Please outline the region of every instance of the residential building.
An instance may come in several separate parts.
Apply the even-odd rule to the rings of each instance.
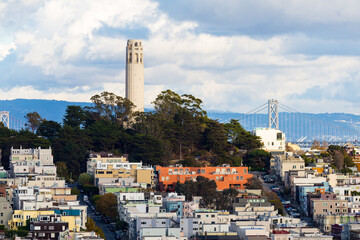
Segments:
[[[256,128],[253,130],[253,134],[260,137],[262,144],[263,142],[263,146],[262,148],[267,151],[274,153],[279,153],[283,154],[285,151],[285,146],[286,148],[285,141],[285,134],[279,130],[278,129],[268,128]]]
[[[319,229],[326,234],[330,234],[332,225],[338,224],[338,225],[351,223],[360,222],[360,216],[356,214],[347,213],[343,214],[333,214],[327,213],[329,214],[322,214],[317,216],[316,223]]]
[[[302,157],[297,155],[293,156],[287,153],[284,155],[275,155],[274,158],[274,168],[276,175],[280,177],[283,182],[285,181],[285,173],[292,170],[304,170],[305,168],[305,161],[301,158]]]
[[[29,235],[30,239],[42,239],[46,240],[49,239],[54,240],[58,240],[62,232],[63,233],[68,233],[68,229],[69,225],[68,223],[61,220],[61,216],[59,215],[53,214],[55,215],[42,215],[38,216],[37,220],[30,223],[30,230]]]
[[[51,148],[47,149],[41,149],[40,147],[36,149],[24,149],[20,147],[20,149],[11,148],[10,157],[10,175],[13,177],[29,176],[33,176],[41,174],[50,175],[56,175],[56,167],[53,163],[53,159],[52,152]]]
[[[316,221],[319,216],[319,215],[328,214],[339,214],[343,215],[348,213],[348,201],[344,200],[332,199],[311,199],[311,214],[314,221]]]
[[[168,194],[163,200],[163,205],[165,208],[167,212],[176,212],[177,216],[181,218],[183,215],[183,207],[185,200],[185,196],[180,196],[176,193],[168,193]]]
[[[113,153],[105,152],[93,152],[91,151],[88,158],[87,165],[87,173],[94,175],[95,173],[98,162],[103,163],[124,163],[128,162],[128,155],[118,156],[114,155]]]
[[[94,178],[97,186],[104,183],[118,183],[122,181],[122,179],[133,179],[133,182],[146,184],[146,187],[153,187],[155,178],[154,177],[154,171],[152,167],[143,166],[141,162],[136,163],[134,162],[123,162],[103,163],[100,161],[98,161],[96,167]]]
[[[248,181],[252,176],[248,171],[248,167],[231,167],[226,164],[216,167],[183,167],[180,163],[178,165],[167,167],[156,166],[157,175],[158,175],[159,188],[163,191],[170,190],[170,191],[174,190],[177,182],[183,183],[188,180],[195,181],[198,176],[202,176],[215,181],[217,185],[217,190],[223,190],[229,188],[244,189]]]
[[[4,228],[9,228],[8,222],[12,217],[12,208],[10,204],[5,197],[0,197],[0,225],[4,225],[6,227]]]

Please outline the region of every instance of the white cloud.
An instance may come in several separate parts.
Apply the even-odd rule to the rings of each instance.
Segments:
[[[10,30],[7,39],[11,39],[10,43],[0,45],[0,65],[9,54],[16,56],[14,64],[6,63],[16,69],[8,77],[0,80],[7,83],[10,78],[13,82],[12,86],[0,91],[1,96],[5,98],[30,98],[55,99],[73,101],[88,101],[91,96],[104,90],[124,96],[124,66],[126,39],[131,38],[139,38],[137,34],[144,36],[145,90],[145,104],[148,108],[160,91],[170,88],[181,93],[189,93],[202,98],[206,109],[213,109],[246,112],[272,98],[277,98],[302,111],[311,111],[310,107],[319,111],[341,111],[346,104],[346,110],[360,113],[360,108],[350,103],[344,104],[346,96],[339,92],[350,90],[342,82],[347,81],[351,83],[358,81],[360,73],[360,57],[354,56],[303,53],[294,51],[305,43],[311,44],[313,39],[305,34],[276,34],[261,38],[235,32],[231,35],[217,35],[199,31],[203,28],[200,23],[193,20],[178,20],[161,10],[156,2],[136,0],[102,1],[89,0],[67,1],[56,0],[42,1],[18,1],[0,4],[0,32],[5,29]],[[241,13],[249,15],[250,10],[256,10],[253,17],[258,21],[264,21],[260,14],[266,9],[270,10],[267,16],[279,14],[278,20],[305,21],[301,24],[357,22],[360,18],[355,12],[357,1],[341,5],[339,1],[333,1],[323,10],[321,3],[306,1],[267,1],[261,7],[257,0],[250,4],[246,1],[225,1],[213,0],[203,4],[205,10],[216,4],[214,16],[218,16],[223,11],[229,15],[229,19],[239,20]],[[16,79],[16,71],[21,72],[24,67],[31,67],[38,70],[38,79],[21,76],[21,81]],[[323,90],[320,102],[308,98],[317,88]],[[239,24],[243,26],[246,22],[234,21],[230,24]],[[18,20],[15,25],[9,24]],[[340,88],[333,87],[342,84]],[[328,94],[324,94],[325,88]]]
[[[6,45],[4,45],[0,43],[0,61],[4,59],[9,53],[10,55],[10,52],[11,50],[15,50],[15,44],[11,43]]]

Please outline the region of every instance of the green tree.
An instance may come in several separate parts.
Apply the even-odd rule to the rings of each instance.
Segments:
[[[265,192],[266,197],[267,197],[269,202],[274,205],[275,209],[277,209],[281,215],[285,215],[285,213],[284,208],[280,199],[278,195],[275,193],[271,191],[267,191],[269,192]]]
[[[350,157],[350,156],[346,154],[344,158],[344,163],[346,167],[353,167],[355,166],[355,162],[354,164],[352,157]]]
[[[204,138],[203,139],[204,145],[207,150],[212,151],[216,153],[224,153],[226,150],[228,144],[227,139],[226,132],[224,128],[224,125],[214,120],[208,119],[206,124],[207,126],[205,129],[204,134]]]
[[[263,187],[262,182],[257,177],[253,176],[252,178],[248,180],[248,183],[246,187],[248,189],[261,189],[262,191]]]
[[[71,193],[72,195],[76,195],[79,196],[80,194],[80,190],[76,187],[75,187],[71,189]]]
[[[344,167],[344,156],[342,152],[340,151],[335,151],[333,157],[333,161],[337,169],[340,170]]]
[[[127,222],[123,221],[117,221],[116,224],[116,229],[118,230],[122,230],[120,231],[126,232],[128,230],[129,224]]]
[[[84,109],[80,106],[75,105],[71,105],[67,107],[63,120],[64,126],[68,126],[74,128],[80,128],[84,123],[86,119],[86,115]]]
[[[88,217],[87,220],[86,225],[85,223],[86,229],[86,230],[92,232],[90,231],[95,231],[96,226],[95,223],[91,217]]]
[[[79,176],[78,181],[80,185],[86,185],[88,184],[93,185],[93,176],[87,173],[81,173]]]
[[[229,123],[227,123],[224,125],[229,141],[235,146],[240,149],[250,150],[259,149],[262,145],[262,144],[259,137],[252,134],[244,129],[237,120],[233,119],[231,119]]]
[[[232,204],[235,200],[238,195],[239,194],[237,190],[233,188],[228,188],[230,189],[225,189],[221,192],[217,192],[216,203],[216,209],[219,210],[229,210],[232,208]]]
[[[59,136],[58,135],[58,134],[61,128],[61,125],[58,123],[54,121],[49,121],[43,120],[37,129],[37,134],[51,140]]]
[[[96,210],[102,214],[111,218],[111,219],[115,219],[118,217],[117,204],[117,198],[115,194],[111,193],[105,193],[105,194],[100,196],[100,197],[96,202]]]
[[[66,162],[56,162],[55,165],[57,169],[57,175],[60,177],[64,177],[62,178],[69,179],[70,177],[70,175],[69,170],[66,164]]]
[[[245,157],[244,158],[244,164],[254,170],[254,169],[263,171],[267,169],[270,169],[270,164],[271,154],[263,150],[253,150],[251,151],[246,153]]]
[[[39,114],[40,113],[34,112],[30,112],[32,113],[27,113],[25,117],[27,122],[25,125],[26,126],[30,128],[33,133],[35,132],[38,127],[39,127],[43,120]]]
[[[160,164],[164,161],[162,161],[164,155],[162,146],[160,141],[157,139],[153,137],[148,135],[136,134],[133,138],[130,148],[130,159],[134,161],[141,161],[145,164],[155,165]]]
[[[95,206],[98,200],[99,200],[101,196],[99,195],[94,195],[91,199],[91,201]]]
[[[122,127],[126,121],[127,122],[135,117],[137,113],[134,112],[135,105],[129,100],[120,96],[118,96],[113,93],[108,92],[104,91],[99,95],[95,95],[91,97],[91,101],[95,104],[91,107],[86,108],[91,112],[94,112],[100,117],[106,120],[110,120],[114,123],[119,123]]]
[[[85,131],[79,128],[73,128],[69,126],[65,126],[59,133],[59,137],[53,140],[52,144],[54,152],[54,160],[57,162],[66,162],[67,165],[74,179],[81,173],[86,171],[86,165],[88,153],[88,150],[91,149],[91,139],[85,132]]]

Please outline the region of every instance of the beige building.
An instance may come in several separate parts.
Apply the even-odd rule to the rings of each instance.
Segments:
[[[115,183],[121,181],[121,179],[126,179],[133,178],[135,183],[143,183],[147,184],[147,187],[153,187],[155,178],[153,168],[147,167],[142,166],[142,163],[133,163],[127,162],[122,164],[110,163],[102,164],[97,167],[95,171],[95,184],[98,185],[105,182],[110,183]]]
[[[332,199],[324,200],[326,199],[311,199],[310,202],[310,206],[311,214],[315,222],[319,216],[325,214],[347,214],[348,212],[348,201],[344,200]]]
[[[53,159],[52,152],[51,148],[47,149],[41,149],[40,147],[35,149],[24,149],[20,147],[20,149],[11,148],[10,155],[10,174],[12,177],[31,176],[40,174],[49,175],[56,175],[56,167],[53,163]]]
[[[138,111],[143,112],[144,110],[144,68],[143,49],[142,40],[133,39],[132,40],[128,40],[126,50],[126,98],[130,100],[135,106],[134,111]]]
[[[116,156],[112,153],[100,152],[91,152],[89,155],[89,157],[87,163],[87,173],[94,175],[95,173],[95,171],[98,165],[98,163],[104,164],[107,163],[126,163],[128,162],[127,155],[120,156]]]
[[[5,197],[0,197],[0,225],[4,225],[6,227],[4,228],[9,228],[8,223],[9,219],[10,221],[12,217],[12,208],[10,204],[6,199]]]
[[[93,175],[95,183],[98,186],[102,184],[118,184],[122,182],[136,183],[140,183],[144,184],[148,187],[154,187],[154,173],[153,168],[144,166],[143,167],[142,162],[128,162],[127,155],[120,156],[116,156],[111,153],[98,153],[92,152],[89,156],[87,163],[87,173]]]
[[[335,224],[339,224],[337,225],[344,224],[358,222],[360,221],[359,216],[356,214],[348,214],[344,213],[346,214],[327,214],[319,215],[316,221],[318,228],[323,232],[327,234],[331,233],[331,226]]]
[[[292,156],[285,154],[287,155],[278,155],[274,156],[274,169],[277,175],[281,177],[282,181],[286,180],[285,179],[286,172],[288,172],[292,170],[295,171],[300,170],[304,170],[305,168],[305,163],[303,159],[299,156]]]

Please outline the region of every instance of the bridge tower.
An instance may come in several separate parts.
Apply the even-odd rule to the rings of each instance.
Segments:
[[[10,128],[9,121],[9,112],[7,111],[0,111],[0,122],[1,122],[6,126],[4,127]]]
[[[268,100],[268,114],[269,128],[272,128],[279,129],[279,124],[278,107],[278,100],[270,99],[272,100]]]

